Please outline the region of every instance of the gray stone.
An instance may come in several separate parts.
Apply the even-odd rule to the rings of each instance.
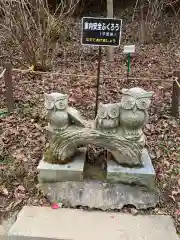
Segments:
[[[6,240],[7,239],[5,235],[6,235],[6,233],[3,225],[0,225],[0,240]]]
[[[136,168],[123,167],[119,165],[112,161],[108,161],[107,172],[107,181],[110,182],[116,183],[120,182],[128,184],[136,184],[145,186],[151,189],[153,189],[155,185],[155,171],[152,164],[151,160],[148,153],[146,149],[143,149],[142,155],[141,157],[141,161],[144,167]]]
[[[161,240],[159,239],[168,240],[178,240],[173,222],[170,216],[133,216],[129,214],[115,213],[103,212],[95,211],[93,212],[74,209],[62,209],[52,210],[51,208],[43,207],[24,207],[20,213],[16,222],[10,230],[8,235],[10,240],[45,240],[49,239],[54,240],[65,240],[63,239],[80,240],[84,239],[91,240],[101,240],[99,239],[107,240],[111,239],[113,240],[117,239],[126,240]]]
[[[47,182],[66,181],[83,181],[83,176],[84,164],[86,156],[86,148],[79,148],[78,152],[74,157],[73,161],[71,163],[62,165],[63,164],[51,164],[41,160],[38,167],[39,173],[39,181],[42,182]]]
[[[138,209],[145,209],[151,207],[155,207],[159,199],[159,196],[157,192],[149,192],[142,188],[137,186],[132,186],[121,184],[117,184],[103,183],[99,181],[86,181],[82,182],[68,182],[46,183],[40,183],[39,186],[43,193],[48,197],[51,202],[59,201],[63,202],[65,206],[70,207],[82,206],[92,208],[96,208],[104,210],[111,209],[120,209],[124,206],[129,204],[133,205]]]

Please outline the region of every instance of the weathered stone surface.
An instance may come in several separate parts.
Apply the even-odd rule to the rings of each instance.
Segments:
[[[157,192],[148,192],[141,188],[137,186],[130,186],[122,184],[116,184],[104,183],[97,181],[85,181],[83,182],[68,182],[46,183],[40,183],[39,187],[44,193],[52,202],[56,201],[60,201],[64,203],[66,207],[86,206],[90,208],[96,208],[105,210],[110,209],[121,209],[125,205],[132,204],[138,209],[145,209],[151,207],[155,207],[159,199]]]
[[[119,182],[129,184],[134,184],[143,185],[149,188],[149,189],[153,189],[155,184],[155,171],[152,164],[151,160],[148,153],[146,149],[143,149],[142,155],[141,157],[141,161],[143,165],[143,167],[139,168],[135,168],[123,167],[119,165],[118,165],[113,161],[108,161],[107,168],[107,181],[110,182],[117,183]]]
[[[63,164],[65,165],[59,164],[51,164],[46,162],[42,160],[41,161],[39,164],[38,168],[39,172],[39,181],[42,182],[47,182],[66,181],[83,181],[83,174],[84,164],[86,156],[86,148],[79,148],[78,153],[74,156],[74,160],[68,164]]]
[[[6,233],[3,225],[0,225],[0,240],[7,240],[6,235],[5,237]]]
[[[107,240],[111,239],[113,240],[117,239],[126,240],[178,240],[171,217],[167,216],[134,216],[127,214],[103,212],[96,211],[94,212],[85,211],[74,209],[63,209],[52,210],[51,208],[39,207],[25,207],[20,213],[16,222],[9,231],[9,239],[14,240],[45,240],[49,239],[54,240],[62,240],[66,239],[77,240],[81,240],[85,239],[90,240],[101,240],[99,239]]]

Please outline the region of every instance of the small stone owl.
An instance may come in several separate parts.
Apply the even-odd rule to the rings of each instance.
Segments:
[[[102,104],[100,103],[97,116],[95,120],[95,125],[96,129],[100,129],[101,130],[105,133],[111,134],[115,133],[119,125],[119,107],[118,105],[114,103],[115,104]]]
[[[45,107],[48,111],[47,117],[49,122],[49,127],[51,127],[54,132],[57,132],[63,130],[67,128],[69,124],[69,117],[67,112],[68,102],[68,94],[56,93],[46,94],[45,92]]]
[[[123,94],[120,105],[120,126],[123,128],[125,137],[134,138],[140,138],[143,134],[142,130],[143,126],[148,122],[149,117],[147,109],[148,109],[151,103],[151,99],[153,95],[153,92],[148,92],[140,88],[136,87],[135,88],[127,89],[122,89],[122,94]]]

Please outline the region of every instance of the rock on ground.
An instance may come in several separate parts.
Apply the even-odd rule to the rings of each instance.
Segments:
[[[45,183],[40,183],[40,188],[43,192],[48,197],[51,202],[61,202],[67,207],[75,207],[80,206],[105,210],[114,209],[120,209],[127,205],[134,205],[138,209],[146,209],[151,207],[155,207],[159,200],[158,193],[154,190],[152,192],[137,186],[132,186],[121,184],[115,184],[105,183],[98,181],[85,181],[83,182],[67,182]]]

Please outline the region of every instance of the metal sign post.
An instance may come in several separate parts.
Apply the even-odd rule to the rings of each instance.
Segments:
[[[128,80],[131,69],[131,53],[134,53],[135,51],[135,45],[126,45],[125,44],[123,53],[126,54],[127,54],[127,80]]]
[[[104,18],[83,17],[82,20],[82,28],[81,41],[82,45],[100,46],[99,47],[99,57],[98,61],[97,82],[96,98],[95,109],[95,116],[97,115],[98,107],[99,92],[100,78],[100,71],[101,65],[102,51],[101,47],[104,46],[109,46],[116,47],[120,45],[121,35],[122,21],[121,19],[105,18]]]
[[[97,116],[98,106],[99,98],[99,94],[100,80],[100,74],[101,60],[101,52],[102,50],[100,45],[99,48],[99,53],[98,64],[97,79],[97,84],[96,88],[97,86],[96,93],[96,98],[95,113],[95,118]]]

